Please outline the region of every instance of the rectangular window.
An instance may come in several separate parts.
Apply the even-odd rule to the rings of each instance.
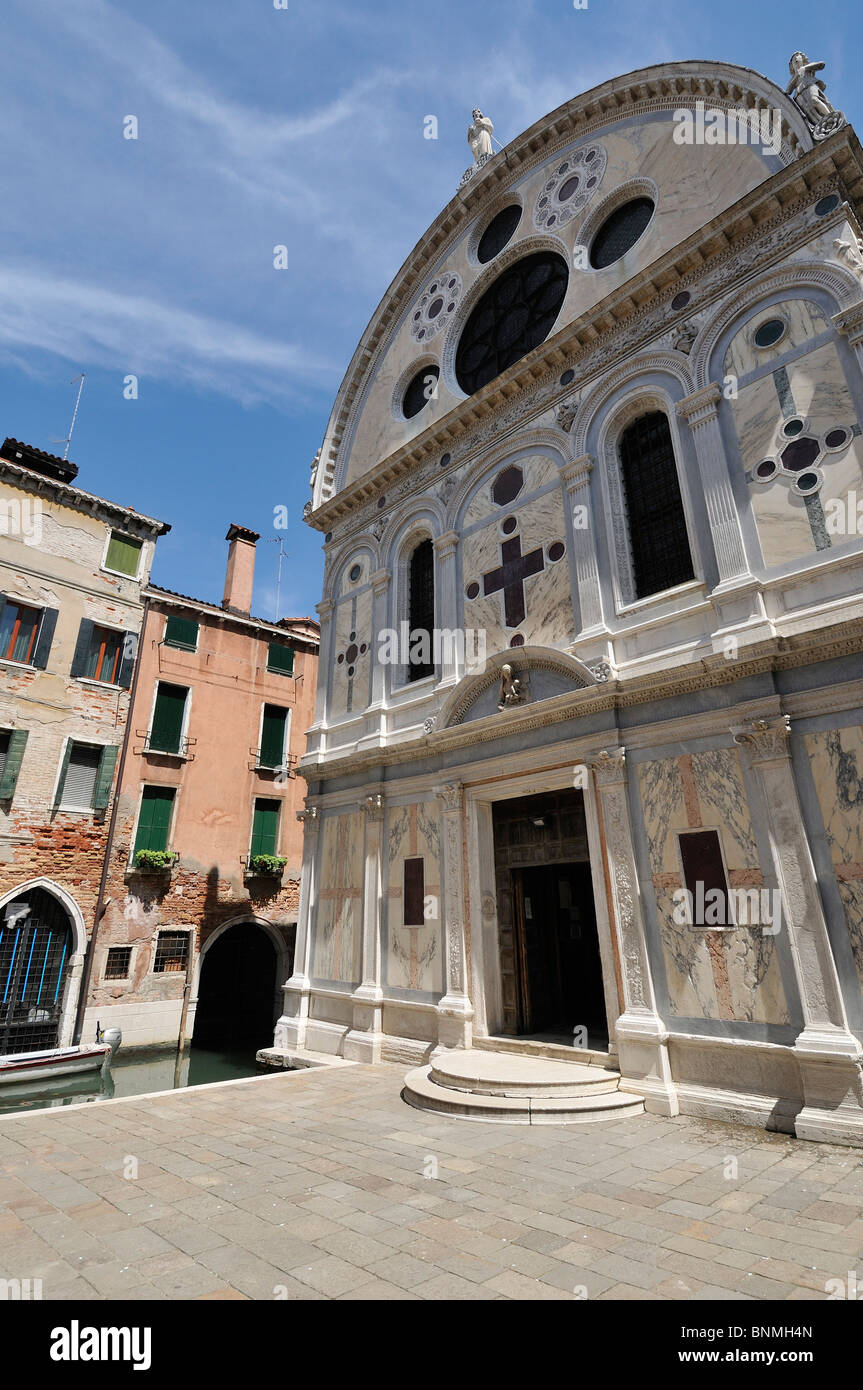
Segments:
[[[112,684],[117,684],[123,645],[123,633],[94,625],[91,633],[89,651],[85,662],[83,674],[88,678]]]
[[[129,975],[132,949],[129,945],[124,947],[112,947],[108,950],[104,975],[104,979],[126,979]]]
[[[103,748],[85,744],[73,743],[67,749],[66,765],[59,797],[59,806],[64,809],[93,809],[96,787]]]
[[[292,675],[294,662],[294,650],[277,642],[271,642],[268,648],[267,671],[271,672]]]
[[[691,895],[692,925],[722,927],[730,923],[728,889],[719,835],[714,829],[678,833],[685,886]],[[717,898],[714,889],[719,891],[721,898]]]
[[[104,568],[132,577],[137,577],[142,547],[142,542],[112,531],[104,564]]]
[[[254,805],[253,823],[250,856],[263,855],[275,855],[277,851],[278,826],[280,801],[257,798]]]
[[[169,646],[191,651],[197,651],[199,625],[196,620],[172,614],[167,617],[164,638],[164,644]]]
[[[172,753],[180,753],[188,688],[162,682],[158,682],[157,692],[149,743],[150,750]]]
[[[274,768],[282,766],[284,759],[289,710],[272,705],[265,704],[263,714],[259,763],[261,767]]]
[[[181,931],[160,931],[158,935],[155,959],[153,969],[155,973],[180,973],[185,971],[187,961],[189,937],[187,932]]]
[[[404,890],[403,897],[405,926],[420,926],[424,924],[424,859],[419,857],[404,860]]]
[[[34,653],[42,610],[6,601],[0,621],[0,657],[25,664],[30,664]]]
[[[143,788],[138,824],[134,847],[133,856],[140,850],[150,850],[163,851],[167,849],[175,791],[172,787],[148,785]]]

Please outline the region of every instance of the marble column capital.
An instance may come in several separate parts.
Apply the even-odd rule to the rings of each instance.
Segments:
[[[459,533],[455,530],[450,530],[433,539],[433,545],[435,552],[443,559],[456,552],[460,539]]]
[[[857,346],[863,342],[863,300],[847,308],[841,310],[833,316],[831,321],[838,332],[847,337],[851,346]]]
[[[790,718],[787,714],[773,719],[757,719],[744,726],[734,726],[731,731],[735,743],[748,749],[753,762],[764,762],[777,759],[785,759],[789,758]]]
[[[316,605],[316,610],[323,622],[331,616],[335,606],[333,599],[324,598]]]
[[[677,414],[687,421],[691,429],[696,430],[716,419],[718,411],[718,405],[722,398],[722,390],[718,383],[713,382],[677,402],[675,407]]]
[[[378,595],[386,591],[390,583],[392,576],[391,570],[382,568],[375,571],[370,577],[370,581],[374,594]]]
[[[570,493],[587,486],[594,466],[594,461],[591,455],[585,453],[576,458],[569,461],[561,470],[561,477]]]
[[[306,806],[305,810],[297,811],[296,816],[297,820],[303,825],[304,835],[316,834],[319,828],[321,819],[319,807],[314,804]]]
[[[620,746],[598,750],[588,755],[585,760],[587,764],[595,774],[598,786],[604,786],[624,782],[626,777],[625,758],[625,748]]]
[[[444,811],[451,812],[461,812],[463,797],[463,784],[459,782],[451,782],[435,788],[435,795],[443,804]]]
[[[385,799],[382,793],[374,793],[366,796],[363,800],[363,808],[368,819],[371,823],[383,821],[385,808]]]

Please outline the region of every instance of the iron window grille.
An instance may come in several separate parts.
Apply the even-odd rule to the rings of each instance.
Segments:
[[[67,914],[60,903],[44,890],[32,889],[16,902],[5,904],[0,922],[0,1054],[38,1051],[57,1047],[69,960],[73,947],[72,934]]]
[[[185,973],[188,958],[189,938],[187,931],[159,931],[153,968],[153,973]]]
[[[456,355],[456,376],[461,389],[471,396],[525,356],[547,338],[560,312],[569,282],[567,262],[555,252],[543,251],[525,257],[502,272],[481,298],[470,315],[460,338]]]
[[[131,946],[122,946],[120,947],[112,947],[108,949],[104,975],[104,979],[126,979],[129,975],[132,950]]]

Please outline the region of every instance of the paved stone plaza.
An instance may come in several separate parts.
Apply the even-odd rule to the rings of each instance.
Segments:
[[[411,1109],[399,1099],[404,1068],[389,1064],[292,1073],[159,1096],[0,1117],[0,1233],[4,1278],[42,1278],[44,1299],[498,1299],[825,1299],[825,1281],[863,1270],[863,1153],[720,1123],[646,1116],[579,1128],[501,1125],[438,1117]]]

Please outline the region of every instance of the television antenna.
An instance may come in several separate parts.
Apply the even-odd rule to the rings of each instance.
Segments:
[[[280,619],[280,592],[281,586],[282,564],[284,559],[288,558],[287,553],[284,548],[283,537],[279,536],[268,539],[267,543],[278,544],[279,548],[277,579],[277,590],[275,620],[276,624]]]
[[[69,432],[65,438],[51,441],[56,444],[63,443],[64,447],[63,459],[67,461],[72,436],[74,429],[85,380],[85,373],[83,372],[77,377],[72,379],[71,384],[79,383],[78,390]]]

